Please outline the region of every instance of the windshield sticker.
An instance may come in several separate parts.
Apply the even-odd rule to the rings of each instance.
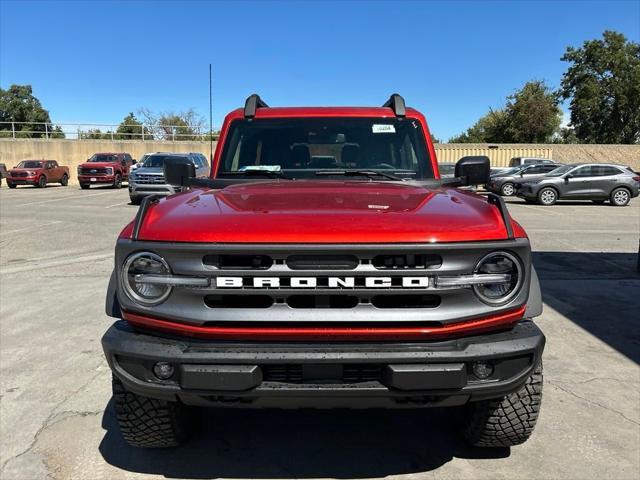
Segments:
[[[395,133],[395,129],[394,125],[388,124],[373,124],[372,127],[372,132],[375,133]]]
[[[280,165],[249,165],[240,168],[239,171],[265,171],[278,172],[282,169]]]

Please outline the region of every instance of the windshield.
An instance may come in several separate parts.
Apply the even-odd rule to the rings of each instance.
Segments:
[[[575,165],[566,165],[557,168],[546,174],[546,176],[548,176],[555,177],[560,176],[574,168],[575,168]]]
[[[144,162],[143,167],[150,168],[162,168],[164,165],[165,159],[170,158],[178,159],[183,160],[188,160],[188,158],[180,156],[172,155],[150,155]]]
[[[90,162],[102,162],[106,163],[115,162],[117,159],[117,155],[103,154],[95,154],[87,161]]]
[[[524,167],[525,166],[517,166],[519,167],[510,168],[504,171],[501,171],[496,174],[496,176],[508,176],[513,175],[521,171]]]
[[[43,166],[43,162],[41,161],[23,161],[18,164],[16,168],[42,168]]]
[[[355,170],[380,171],[399,176],[404,179],[429,179],[434,177],[427,151],[420,123],[414,119],[337,117],[333,118],[302,118],[243,120],[235,121],[231,124],[217,173],[218,177],[244,171],[267,170],[273,172],[281,172],[289,178],[333,178],[330,176],[315,177],[316,173],[334,170]],[[382,176],[375,179],[386,179]]]

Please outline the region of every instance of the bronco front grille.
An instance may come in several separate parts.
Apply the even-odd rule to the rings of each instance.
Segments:
[[[405,323],[416,325],[444,323],[494,313],[497,307],[482,303],[469,285],[449,286],[440,280],[473,275],[476,264],[491,251],[506,250],[518,256],[526,270],[525,288],[509,304],[499,307],[505,309],[526,302],[529,278],[530,252],[527,238],[504,241],[447,244],[305,245],[167,243],[123,240],[118,241],[116,264],[123,265],[127,257],[134,252],[148,250],[162,256],[171,268],[173,284],[171,294],[164,302],[145,311],[158,317],[200,325],[234,325],[239,323],[262,326],[275,325],[306,325],[310,326],[359,324],[377,325]],[[140,312],[140,306],[123,296],[123,308]]]

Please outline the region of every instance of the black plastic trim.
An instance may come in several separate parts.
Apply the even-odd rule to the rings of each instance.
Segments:
[[[257,108],[268,108],[268,105],[262,100],[258,94],[251,94],[246,100],[244,110],[244,114],[245,118],[251,118],[255,117],[256,112]]]
[[[511,218],[504,200],[502,197],[493,193],[489,193],[487,198],[488,204],[496,205],[502,217],[509,240],[514,238],[514,234],[511,223]]]
[[[394,92],[390,97],[383,105],[383,107],[391,107],[397,117],[406,117],[406,111],[404,98],[400,95]]]

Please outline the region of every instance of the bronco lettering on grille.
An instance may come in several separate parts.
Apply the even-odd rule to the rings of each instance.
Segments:
[[[432,287],[430,277],[424,276],[413,277],[409,276],[399,277],[386,277],[382,276],[366,277],[312,277],[308,276],[302,277],[238,277],[220,276],[215,278],[215,287],[220,288],[317,288],[342,289],[365,288],[427,288]]]

